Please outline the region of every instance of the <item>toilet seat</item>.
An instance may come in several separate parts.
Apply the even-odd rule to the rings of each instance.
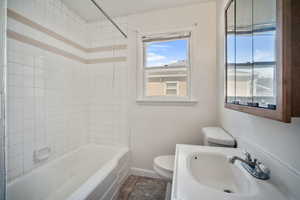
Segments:
[[[163,156],[159,156],[154,159],[154,165],[153,167],[156,172],[164,179],[168,181],[171,181],[173,176],[173,171],[174,165],[175,155],[165,155]]]

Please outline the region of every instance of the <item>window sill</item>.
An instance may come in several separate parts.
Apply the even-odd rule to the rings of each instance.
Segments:
[[[159,104],[163,105],[167,104],[176,105],[194,105],[198,103],[198,101],[193,99],[189,100],[188,99],[184,100],[176,99],[173,100],[169,99],[138,99],[135,101],[139,104],[150,104],[155,105]]]

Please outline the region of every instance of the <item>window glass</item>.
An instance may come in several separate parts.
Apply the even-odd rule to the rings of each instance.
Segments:
[[[188,40],[186,39],[178,39],[180,40],[163,41],[157,42],[153,42],[145,43],[146,47],[146,66],[147,68],[151,67],[166,66],[179,66],[186,65],[187,60],[188,56]]]
[[[189,55],[189,37],[185,38],[167,40],[169,39],[163,40],[159,39],[158,41],[144,42],[144,69],[145,91],[145,96],[151,97],[156,96],[160,96],[187,97],[188,95]]]

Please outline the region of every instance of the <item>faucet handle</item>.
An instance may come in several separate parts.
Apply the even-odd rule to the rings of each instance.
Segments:
[[[270,169],[260,162],[258,162],[257,167],[262,173],[266,174],[270,174]]]
[[[271,173],[270,169],[260,162],[258,162],[256,166],[256,170],[257,176],[261,179],[266,180],[270,178],[270,173]]]
[[[249,152],[245,151],[244,150],[244,154],[246,158],[246,160],[251,162],[252,160],[251,154]]]

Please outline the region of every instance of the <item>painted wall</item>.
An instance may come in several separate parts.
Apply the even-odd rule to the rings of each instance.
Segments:
[[[219,124],[225,129],[238,139],[239,146],[246,149],[266,162],[272,170],[272,181],[276,184],[286,187],[284,190],[295,196],[299,199],[300,195],[298,190],[300,185],[300,160],[298,159],[300,150],[300,119],[293,119],[292,124],[287,124],[250,115],[226,109],[225,110],[223,101],[224,97],[223,87],[224,89],[224,16],[225,0],[219,0],[217,4],[217,57],[218,79],[218,108]]]
[[[140,104],[136,102],[137,94],[137,72],[136,70],[139,65],[137,54],[141,49],[137,48],[138,44],[136,39],[132,39],[130,43],[132,44],[130,54],[131,58],[130,73],[130,126],[133,167],[152,170],[153,158],[159,155],[170,154],[175,154],[175,145],[179,143],[198,144],[202,144],[201,126],[202,127],[216,124],[217,113],[216,106],[216,91],[215,36],[215,2],[206,2],[198,4],[182,7],[162,10],[141,14],[129,16],[129,27],[137,31],[139,35],[155,33],[156,32],[161,33],[179,29],[184,30],[193,27],[193,39],[192,44],[193,52],[191,56],[192,62],[192,95],[199,102],[194,105],[183,104],[179,105],[161,104]],[[194,27],[195,22],[199,25]]]

